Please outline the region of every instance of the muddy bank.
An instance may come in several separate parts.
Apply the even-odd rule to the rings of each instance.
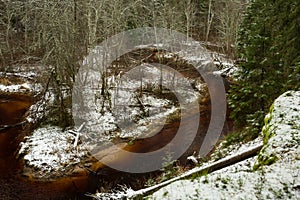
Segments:
[[[23,140],[24,136],[31,132],[30,128],[26,127],[26,124],[18,124],[23,121],[26,113],[33,101],[30,96],[14,94],[15,95],[0,95],[0,127],[2,127],[0,130],[0,199],[10,200],[11,199],[20,199],[24,200],[28,199],[89,199],[84,195],[86,192],[95,190],[94,184],[87,174],[79,174],[69,177],[57,179],[56,181],[50,182],[43,182],[32,180],[29,178],[23,176],[24,162],[20,159],[16,159],[16,152],[19,147],[19,143]]]
[[[104,165],[102,160],[95,160],[90,169],[83,169],[52,181],[42,180],[38,181],[30,176],[30,173],[26,173],[22,159],[16,159],[16,153],[20,143],[23,139],[25,135],[30,135],[31,131],[29,128],[19,123],[23,121],[28,109],[32,103],[31,96],[13,94],[15,95],[0,96],[0,112],[3,113],[0,117],[0,127],[2,126],[0,133],[0,199],[91,199],[83,194],[89,193],[93,193],[98,189],[105,191],[116,188],[120,184],[125,184],[134,189],[139,189],[145,186],[146,181],[150,178],[154,179],[162,173],[161,171],[141,174],[134,174],[116,171]],[[139,153],[149,152],[157,150],[161,148],[170,142],[176,134],[178,129],[182,125],[189,131],[190,121],[195,120],[196,113],[190,112],[189,115],[184,117],[183,121],[174,121],[165,125],[163,129],[157,134],[149,138],[137,140],[130,144],[126,143],[119,143],[120,147],[127,151]],[[207,99],[201,103],[200,126],[197,133],[196,138],[186,153],[179,159],[179,163],[182,167],[186,165],[186,157],[198,150],[202,143],[210,121],[210,101]],[[137,165],[136,161],[124,157],[118,150],[108,149],[98,152],[103,158],[101,159],[107,159],[111,162],[119,163],[126,166]],[[222,133],[225,134],[230,130],[230,122],[227,120]],[[187,131],[186,135],[191,134]]]

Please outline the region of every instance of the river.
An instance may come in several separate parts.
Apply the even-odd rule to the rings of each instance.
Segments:
[[[24,165],[23,160],[16,157],[20,142],[28,135],[32,132],[31,128],[23,124],[18,124],[23,121],[27,111],[34,101],[30,96],[22,95],[0,95],[0,200],[21,199],[19,200],[44,199],[92,199],[84,194],[89,193],[95,193],[96,189],[100,188],[111,189],[115,188],[119,184],[124,184],[128,185],[134,189],[139,189],[143,187],[148,178],[156,177],[160,172],[144,174],[133,174],[115,171],[106,167],[101,164],[101,160],[93,165],[98,174],[96,176],[92,174],[82,174],[71,176],[62,177],[53,181],[38,181],[32,178],[23,175]],[[193,113],[181,122],[176,121],[166,125],[158,134],[152,137],[136,141],[133,145],[125,145],[124,149],[133,152],[148,152],[156,150],[168,143],[172,139],[176,133],[180,124],[188,128],[190,120],[194,120]],[[204,108],[201,112],[200,119],[200,124],[197,135],[193,143],[188,150],[180,159],[181,165],[185,165],[186,157],[190,155],[199,148],[205,135],[210,119],[210,108],[209,101],[203,104]],[[133,161],[128,161],[117,153],[112,157],[120,158],[114,162],[132,164],[136,163]],[[227,120],[222,134],[225,134],[229,131],[228,126],[231,129],[233,125],[229,125]],[[105,155],[110,156],[110,152]]]
[[[78,177],[72,177],[62,178],[52,182],[43,182],[32,180],[30,178],[23,176],[23,163],[22,159],[17,159],[16,154],[19,144],[27,133],[30,133],[30,129],[25,124],[14,126],[24,120],[24,115],[32,103],[32,98],[24,95],[2,95],[0,98],[0,200],[15,200],[19,199],[21,200],[58,199],[91,199],[84,195],[91,188],[88,183],[90,182],[88,176]]]

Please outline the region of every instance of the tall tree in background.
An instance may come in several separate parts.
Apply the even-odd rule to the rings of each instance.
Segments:
[[[232,116],[235,120],[237,125],[242,126],[247,126],[252,130],[254,135],[258,133],[262,125],[264,116],[268,110],[275,98],[285,91],[291,89],[299,89],[299,73],[300,58],[299,54],[300,50],[299,44],[300,26],[299,20],[300,12],[299,1],[295,0],[279,0],[275,1],[259,0],[253,0],[248,8],[245,18],[240,28],[238,49],[240,58],[243,60],[239,65],[240,70],[238,74],[239,84],[232,89],[229,100],[230,107],[232,108]]]
[[[235,47],[237,42],[238,30],[240,24],[243,19],[243,15],[247,4],[247,0],[219,0],[215,2],[215,5],[217,22],[215,26],[218,31],[219,38],[220,42],[224,48],[224,52],[226,52],[229,57],[235,58],[236,54],[236,47]]]

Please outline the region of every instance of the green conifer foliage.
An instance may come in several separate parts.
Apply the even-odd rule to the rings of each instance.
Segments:
[[[300,49],[299,45],[300,27],[300,5],[298,0],[276,0],[272,1],[266,0],[252,0],[248,8],[243,22],[240,28],[238,48],[239,56],[242,61],[239,65],[239,70],[238,77],[239,83],[233,87],[229,96],[229,104],[232,110],[232,118],[235,119],[237,126],[249,126],[257,135],[263,123],[263,118],[275,98],[285,91],[292,89],[299,89],[299,82],[300,70],[299,72],[300,59],[299,55]]]

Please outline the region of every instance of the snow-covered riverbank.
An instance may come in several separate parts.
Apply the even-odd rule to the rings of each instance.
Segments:
[[[147,194],[152,191],[156,191],[151,195],[145,198],[150,199],[213,199],[293,199],[300,199],[300,150],[299,146],[300,142],[300,119],[299,115],[300,109],[300,91],[289,91],[280,96],[275,102],[265,120],[262,136],[254,140],[244,144],[234,144],[222,149],[222,142],[212,156],[212,160],[208,162],[204,162],[202,166],[193,169],[185,173],[190,175],[195,172],[201,172],[210,165],[217,164],[218,154],[221,150],[225,156],[222,160],[226,160],[233,156],[238,155],[256,146],[264,144],[262,149],[257,156],[252,157],[209,174],[199,176],[195,175],[193,179],[178,180],[188,176],[182,175],[171,180],[167,181],[169,185],[162,187],[155,186],[137,191],[127,188],[111,193],[98,193],[94,197],[100,199],[111,199],[130,198]],[[161,188],[158,191],[154,188]],[[158,185],[166,185],[162,183]]]
[[[263,135],[265,142],[264,146],[258,156],[249,159],[242,162],[207,175],[198,177],[192,180],[181,180],[173,183],[159,190],[149,197],[149,199],[300,199],[300,146],[299,148],[300,140],[300,114],[300,92],[289,91],[282,95],[275,101],[270,113],[266,118],[266,123],[263,130]],[[258,166],[258,170],[252,170]]]
[[[58,127],[48,126],[50,127],[39,128],[35,130],[31,136],[26,136],[24,142],[20,143],[21,148],[19,151],[19,155],[24,155],[24,159],[27,166],[35,170],[31,171],[29,175],[35,178],[43,179],[57,177],[65,176],[69,174],[74,170],[76,165],[80,163],[88,155],[88,151],[86,149],[83,145],[73,145],[75,141],[76,135],[71,134],[69,131],[64,131]]]
[[[80,158],[84,155],[87,155],[87,149],[93,150],[94,146],[100,142],[110,141],[116,138],[131,138],[129,139],[148,137],[159,132],[170,116],[172,118],[177,117],[178,107],[176,97],[170,96],[170,91],[166,90],[160,91],[159,86],[160,78],[162,78],[164,83],[164,87],[169,87],[177,92],[184,104],[188,104],[193,101],[196,102],[207,92],[206,84],[197,79],[193,80],[177,75],[170,69],[164,69],[143,63],[139,68],[135,68],[122,75],[108,74],[106,86],[107,86],[107,96],[100,95],[102,86],[98,79],[102,76],[99,72],[91,73],[87,81],[94,82],[97,89],[84,91],[81,90],[88,110],[75,116],[82,118],[86,121],[85,127],[82,131],[81,143],[79,146],[80,151],[76,152],[73,147],[74,140],[74,136],[67,131],[63,131],[57,127],[48,126],[36,129],[31,136],[26,137],[24,141],[21,145],[19,153],[23,155],[26,165],[36,170],[37,177],[51,177],[52,171],[58,171],[53,175],[65,174],[65,167],[73,166],[80,162]],[[173,54],[164,54],[158,55],[167,57],[178,56],[186,62],[201,66],[214,61],[208,52],[199,57],[199,54],[204,51],[199,43],[186,44],[191,51],[184,52],[180,51]],[[46,116],[53,117],[49,115],[49,110],[54,101],[54,95],[50,89],[44,93],[43,98],[30,107],[29,111],[30,115],[27,117],[27,121],[34,124]],[[231,68],[233,65],[220,57],[218,60],[222,60],[223,66]],[[195,83],[194,87],[188,90],[186,85]],[[76,113],[76,103],[73,106],[73,114]],[[216,74],[223,73],[224,68],[220,68],[221,71],[217,71]],[[142,83],[143,89],[143,94],[139,92]],[[194,55],[196,49],[201,49],[201,51]],[[196,55],[200,58],[195,59]]]

